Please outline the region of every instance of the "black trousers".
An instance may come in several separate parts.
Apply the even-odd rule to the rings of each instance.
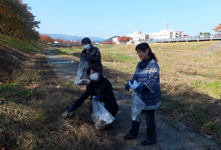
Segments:
[[[147,131],[146,129],[147,134],[146,138],[149,142],[154,143],[156,143],[156,130],[155,115],[155,110],[144,110],[142,111],[144,116],[145,116],[145,120],[147,127]],[[129,135],[130,135],[136,138],[138,134],[140,123],[141,122],[133,121],[132,122],[132,126],[130,130],[129,131]]]

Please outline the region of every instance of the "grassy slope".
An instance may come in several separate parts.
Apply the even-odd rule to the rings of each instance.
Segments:
[[[61,115],[65,110],[67,106],[71,106],[79,97],[82,93],[79,88],[79,87],[68,81],[64,83],[58,80],[53,70],[49,64],[40,64],[38,60],[45,60],[45,56],[41,54],[36,55],[30,55],[34,58],[39,58],[35,61],[28,61],[24,63],[25,68],[21,70],[14,69],[12,76],[7,80],[0,82],[0,149],[6,149],[4,148],[7,144],[11,149],[22,149],[29,150],[37,149],[35,150],[44,149],[72,149],[81,150],[96,149],[100,150],[105,149],[116,149],[116,142],[114,137],[105,132],[98,133],[94,126],[94,125],[87,123],[90,116],[87,103],[83,104],[74,115],[74,119],[62,119]],[[7,50],[14,51],[11,49],[28,53],[35,53],[45,46],[40,44],[23,41],[0,35],[0,48],[8,47]]]
[[[16,49],[23,52],[30,53],[34,53],[38,52],[40,48],[45,47],[46,47],[46,45],[33,42],[24,41],[14,38],[0,34],[0,45],[4,45],[14,49]]]

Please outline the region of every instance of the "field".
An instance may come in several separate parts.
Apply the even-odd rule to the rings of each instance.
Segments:
[[[90,114],[87,103],[83,104],[74,115],[74,119],[62,119],[61,114],[78,99],[82,93],[81,89],[74,85],[69,81],[62,81],[58,79],[53,70],[47,63],[44,52],[49,48],[45,45],[26,42],[0,35],[0,60],[7,58],[7,63],[13,67],[0,66],[1,71],[0,72],[0,149],[13,149],[28,150],[51,149],[55,150],[66,149],[74,149],[79,150],[96,149],[100,150],[105,149],[118,149],[120,139],[117,139],[107,132],[100,132],[95,128],[93,124],[89,124]]]
[[[88,107],[86,103],[79,108],[73,119],[61,120],[61,114],[69,106],[78,99],[82,92],[78,87],[73,85],[69,80],[65,82],[58,79],[50,66],[46,62],[44,52],[50,48],[46,46],[33,43],[27,43],[4,36],[0,36],[0,52],[7,51],[12,54],[16,51],[20,51],[25,56],[24,62],[20,64],[20,68],[16,68],[12,69],[12,75],[3,77],[2,70],[0,73],[0,148],[7,146],[13,149],[95,149],[118,149],[122,139],[118,139],[106,132],[100,132],[95,129],[93,125],[88,124],[89,114]],[[181,121],[196,130],[212,136],[220,143],[221,127],[221,116],[220,99],[221,93],[220,84],[220,65],[221,49],[208,56],[198,55],[202,50],[214,44],[214,42],[200,42],[198,43],[191,43],[151,44],[150,46],[157,57],[160,68],[162,103],[160,110],[169,116],[164,120],[175,119]],[[134,49],[136,45],[104,45],[99,47],[102,54],[102,62],[104,66],[110,68],[108,73],[103,72],[107,78],[114,82],[113,88],[125,93],[124,86],[133,74],[139,59]],[[61,48],[50,50],[55,54],[70,60],[78,61],[83,48]],[[16,60],[20,58],[20,55],[15,55]],[[122,73],[114,72],[114,70],[122,71]]]
[[[168,114],[169,118],[179,120],[196,130],[201,131],[214,137],[215,139],[220,140],[221,132],[221,100],[220,102],[221,94],[221,58],[221,49],[219,49],[210,55],[200,55],[200,52],[214,44],[216,42],[211,41],[207,42],[200,42],[178,43],[164,43],[150,44],[150,47],[157,57],[160,68],[161,89],[162,97],[162,106],[160,110]],[[133,75],[137,64],[140,60],[136,54],[135,47],[137,45],[103,45],[97,47],[100,49],[102,56],[102,62],[104,66],[123,72],[128,73],[128,76],[116,75],[116,80],[120,84],[113,88],[123,91],[124,89],[124,84],[128,81],[128,77]],[[80,56],[82,49],[73,47],[72,49],[59,49],[55,51],[57,55],[81,57]]]

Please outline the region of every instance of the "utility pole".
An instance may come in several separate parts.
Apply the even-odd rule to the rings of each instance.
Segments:
[[[168,29],[168,23],[164,24],[166,25],[166,29]]]

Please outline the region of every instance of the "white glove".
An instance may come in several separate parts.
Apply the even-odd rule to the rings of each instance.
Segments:
[[[133,85],[130,81],[129,84],[131,89],[134,90],[139,86],[140,82],[138,83],[135,79],[133,83]]]

